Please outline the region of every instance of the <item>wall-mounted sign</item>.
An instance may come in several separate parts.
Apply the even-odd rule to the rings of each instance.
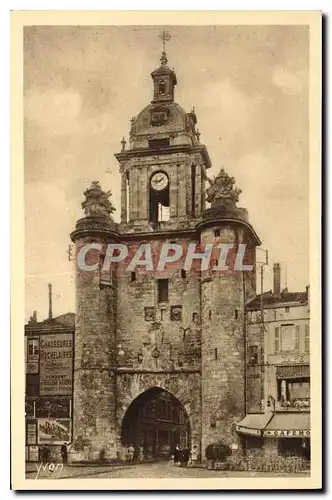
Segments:
[[[36,402],[36,418],[70,418],[70,400],[63,398],[39,398]]]
[[[261,430],[253,429],[237,425],[236,427],[236,431],[241,433],[243,434],[255,436],[261,436]]]
[[[263,432],[263,436],[266,437],[280,437],[285,438],[302,437],[310,437],[310,430],[301,430],[287,429],[285,430],[264,430]]]
[[[73,334],[50,334],[44,335],[40,338],[40,395],[68,395],[72,394],[73,349]]]
[[[64,419],[38,419],[38,444],[49,444],[58,445],[71,442],[71,421]]]
[[[35,445],[37,442],[37,428],[36,423],[28,423],[26,427],[26,440],[28,445]]]
[[[38,462],[39,460],[39,450],[38,446],[29,446],[29,460],[32,462]]]

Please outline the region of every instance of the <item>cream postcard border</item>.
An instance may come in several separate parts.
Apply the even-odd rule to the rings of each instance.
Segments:
[[[320,266],[321,244],[321,95],[322,73],[321,67],[322,51],[322,20],[321,11],[112,11],[13,11],[11,15],[11,442],[12,488],[17,490],[203,490],[280,489],[309,489],[322,487],[322,407],[321,390],[321,279]],[[310,313],[311,404],[311,441],[312,465],[310,477],[218,478],[197,479],[193,478],[169,479],[83,479],[43,480],[25,479],[25,447],[24,394],[25,390],[24,369],[24,182],[23,101],[23,28],[28,25],[187,25],[308,25],[310,29],[310,80],[309,87],[310,171]]]

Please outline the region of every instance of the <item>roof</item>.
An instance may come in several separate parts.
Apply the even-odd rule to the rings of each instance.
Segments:
[[[268,423],[271,418],[271,414],[267,414],[266,413],[262,414],[247,414],[245,418],[238,424],[238,426],[243,427],[254,429],[263,429]]]
[[[246,309],[260,309],[261,305],[261,296],[263,299],[263,307],[275,307],[282,306],[285,304],[293,305],[306,304],[308,300],[307,292],[294,292],[282,291],[280,295],[275,295],[272,291],[268,291],[255,297],[250,302],[246,304]]]
[[[75,313],[70,312],[58,316],[51,319],[46,319],[40,322],[30,322],[25,325],[25,329],[26,333],[34,333],[43,332],[51,330],[57,330],[55,331],[73,329],[75,328]]]
[[[310,413],[306,413],[302,412],[291,413],[287,412],[288,413],[276,413],[271,420],[267,425],[265,429],[266,431],[271,430],[310,430]]]

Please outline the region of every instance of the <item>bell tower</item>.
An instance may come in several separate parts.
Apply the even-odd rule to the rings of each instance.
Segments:
[[[153,95],[151,103],[142,110],[137,116],[132,118],[129,136],[129,149],[126,148],[127,142],[123,139],[121,153],[114,154],[119,162],[122,182],[121,187],[121,224],[125,232],[135,226],[135,232],[143,232],[158,229],[175,229],[179,223],[194,227],[194,221],[200,217],[205,208],[205,193],[206,171],[211,165],[207,149],[200,141],[200,133],[197,127],[197,120],[194,107],[188,114],[174,101],[174,92],[177,81],[175,71],[169,67],[164,42],[170,39],[170,35],[163,30],[161,37],[163,44],[160,66],[151,73],[153,84]]]

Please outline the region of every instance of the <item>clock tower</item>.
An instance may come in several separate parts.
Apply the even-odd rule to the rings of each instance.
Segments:
[[[96,181],[84,193],[84,217],[78,220],[71,237],[79,253],[83,247],[91,246],[91,271],[82,271],[77,266],[76,283],[76,315],[72,460],[125,459],[128,447],[133,444],[136,451],[142,448],[147,459],[168,457],[176,445],[187,448],[197,445],[202,459],[207,445],[222,439],[227,445],[238,441],[234,425],[245,417],[245,386],[246,340],[244,326],[244,303],[255,295],[255,248],[260,242],[249,222],[246,210],[236,206],[240,192],[234,185],[235,181],[223,170],[212,180],[206,176],[211,164],[206,147],[200,141],[195,110],[186,113],[174,100],[177,80],[174,70],[169,67],[164,46],[160,65],[152,74],[152,101],[131,120],[128,145],[123,138],[121,151],[115,154],[120,166],[121,184],[121,222],[116,224],[111,215],[115,208],[110,199],[111,191],[105,192]],[[230,244],[236,248],[243,244],[248,248],[246,263],[253,264],[251,271],[228,270],[220,273],[210,267],[205,271],[185,265],[187,249],[194,247],[198,259],[203,258],[202,245]],[[180,244],[184,251],[175,264],[161,269],[157,265],[165,244]],[[127,249],[127,258],[113,261],[111,268],[104,268],[108,245],[121,243]],[[129,263],[138,250],[150,248],[153,264],[148,270],[140,259],[133,268]],[[163,43],[168,38],[163,31]],[[212,204],[208,209],[205,199]],[[206,180],[210,186],[206,191]]]
[[[132,118],[130,131],[129,148],[126,150],[126,142],[122,141],[122,151],[115,155],[120,164],[120,171],[122,180],[121,197],[121,223],[124,229],[135,228],[135,232],[139,229],[144,232],[159,229],[174,229],[179,224],[194,227],[195,220],[200,217],[205,208],[205,193],[206,171],[211,165],[206,147],[200,143],[200,133],[196,127],[197,121],[195,110],[187,113],[174,101],[175,88],[177,80],[174,70],[169,68],[165,50],[161,56],[161,65],[151,75],[153,82],[153,100],[137,116]]]

